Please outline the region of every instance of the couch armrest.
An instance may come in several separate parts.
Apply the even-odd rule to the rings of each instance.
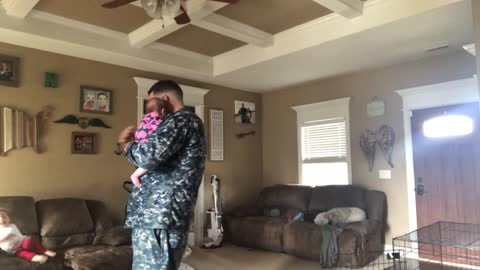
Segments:
[[[258,216],[262,216],[263,214],[261,210],[257,207],[253,205],[243,205],[245,206],[240,206],[235,208],[227,213],[227,216],[236,217]]]
[[[380,223],[378,221],[370,220],[362,220],[364,221],[355,222],[346,224],[344,227],[345,230],[350,230],[358,233],[363,236],[366,236],[376,232],[378,232],[379,227]]]
[[[130,245],[131,243],[131,232],[129,229],[125,228],[122,226],[119,226],[112,228],[99,232],[96,236],[94,240],[94,245],[106,245],[113,246]]]
[[[367,212],[367,216],[369,220],[374,220],[382,223],[386,222],[387,210],[387,199],[385,194],[386,193],[378,191],[370,190],[366,192]]]

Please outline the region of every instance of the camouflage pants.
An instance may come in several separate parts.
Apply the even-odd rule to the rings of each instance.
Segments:
[[[132,270],[176,270],[179,268],[186,246],[187,235],[185,231],[156,229],[133,229],[132,233],[133,263]]]

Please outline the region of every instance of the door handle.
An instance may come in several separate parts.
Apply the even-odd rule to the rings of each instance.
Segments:
[[[422,183],[418,183],[420,184],[416,184],[418,185],[416,186],[415,191],[418,196],[422,196],[426,193],[425,191],[425,187]]]

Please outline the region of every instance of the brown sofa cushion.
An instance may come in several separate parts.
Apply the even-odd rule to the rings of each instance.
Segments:
[[[272,209],[276,209],[280,210],[282,216],[286,216],[288,212],[294,212],[298,211],[303,213],[307,212],[309,202],[312,188],[308,186],[292,185],[276,185],[274,186],[268,187],[262,190],[259,197],[259,208],[263,209],[264,213],[262,214],[267,215]]]
[[[315,187],[312,192],[309,207],[309,213],[317,213],[327,211],[333,208],[342,207],[357,207],[362,209],[366,211],[367,207],[365,197],[365,189],[361,187],[348,185],[346,186],[329,186]]]
[[[88,209],[85,200],[75,199],[53,199],[49,200],[37,201],[37,207],[41,228],[41,237],[58,237],[89,233],[94,231],[94,225]]]
[[[104,203],[100,201],[91,200],[87,200],[86,203],[89,211],[94,223],[95,229],[95,231],[98,231],[107,230],[114,227],[113,222]]]
[[[7,211],[13,223],[17,225],[21,232],[28,235],[39,235],[39,228],[37,220],[37,214],[36,214],[34,201],[32,197],[13,197],[0,197],[0,209],[3,209]]]
[[[127,229],[122,226],[118,226],[110,229],[99,232],[96,236],[94,240],[94,245],[107,245],[111,246],[130,245],[131,243],[131,230]]]
[[[282,241],[283,226],[287,223],[286,219],[279,218],[259,217],[234,217],[228,219],[228,226],[232,243],[241,246],[269,250],[279,252],[283,252]]]
[[[56,250],[69,247],[84,245],[92,244],[94,239],[94,234],[92,233],[83,233],[81,234],[75,234],[67,236],[47,237],[42,237],[42,243],[45,247],[49,249]]]

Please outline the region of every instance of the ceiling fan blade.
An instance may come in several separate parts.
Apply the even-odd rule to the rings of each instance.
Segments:
[[[117,8],[124,5],[137,1],[135,0],[116,0],[109,2],[102,5],[103,7],[108,8]]]
[[[239,0],[210,0],[210,1],[225,2],[223,3],[235,4],[239,2]]]
[[[191,21],[191,20],[185,9],[181,5],[181,9],[183,13],[179,15],[174,18],[177,24],[181,25],[190,23]]]

